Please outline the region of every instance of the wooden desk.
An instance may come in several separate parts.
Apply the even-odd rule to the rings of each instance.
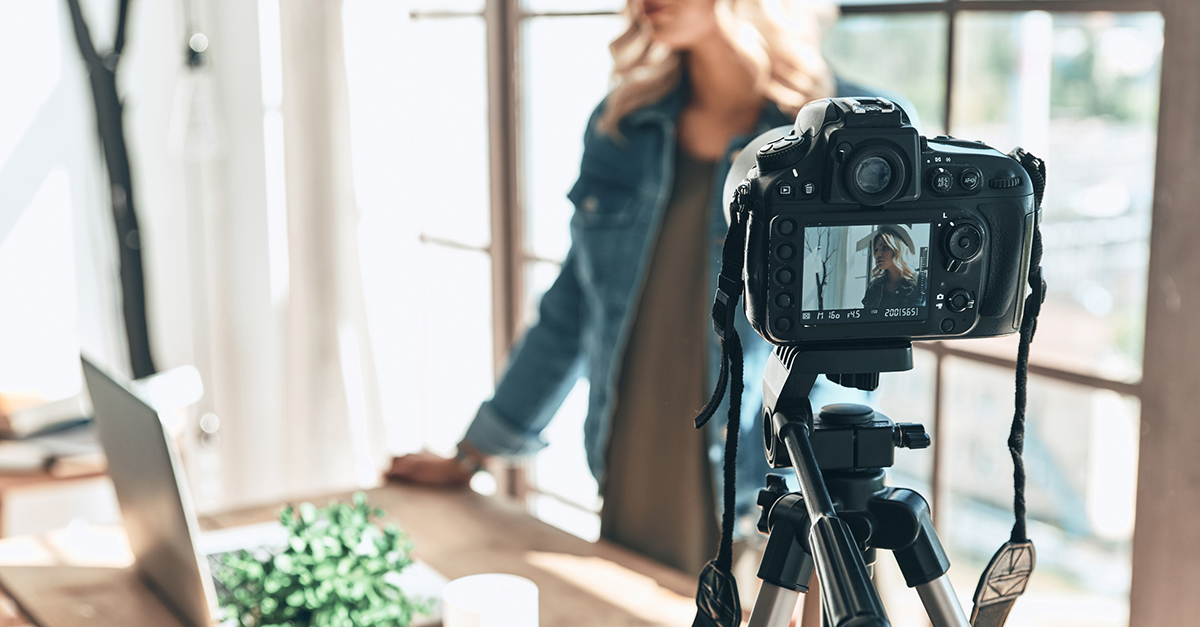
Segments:
[[[544,626],[689,626],[694,616],[695,579],[606,542],[589,543],[535,519],[515,505],[465,490],[448,492],[408,486],[390,485],[368,491],[370,503],[386,510],[388,521],[398,523],[417,545],[414,554],[451,579],[481,572],[507,572],[527,577],[539,585],[540,623]],[[11,580],[25,581],[76,572],[93,583],[107,576],[117,585],[109,597],[92,597],[82,613],[78,602],[46,599],[58,625],[78,615],[80,624],[102,625],[106,606],[137,592],[128,590],[129,570],[46,570],[68,564],[127,566],[130,562],[127,548],[120,554],[124,539],[119,530],[92,529],[69,530],[42,538],[16,538],[0,541],[0,570]],[[201,526],[207,530],[275,519],[280,507],[276,505],[201,517]],[[0,601],[0,627],[27,625],[29,621],[11,609],[11,602]],[[106,544],[117,549],[110,555],[95,554],[82,561],[71,555],[75,548],[90,547],[93,554]],[[158,626],[165,624],[147,616],[141,624]],[[330,497],[310,499],[316,505],[325,505]],[[9,564],[38,564],[18,570]],[[37,615],[40,608],[27,608]]]

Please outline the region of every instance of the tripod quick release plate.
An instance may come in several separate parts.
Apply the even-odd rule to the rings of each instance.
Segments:
[[[826,405],[812,420],[809,435],[819,468],[824,471],[844,470],[848,471],[891,467],[894,463],[894,448],[927,448],[930,444],[930,438],[922,425],[914,423],[896,424],[886,416],[864,405],[850,404]],[[774,468],[790,468],[791,462],[784,448],[768,446],[768,460]],[[788,416],[808,423],[807,416]]]

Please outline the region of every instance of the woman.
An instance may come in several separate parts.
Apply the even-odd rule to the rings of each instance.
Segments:
[[[692,420],[713,391],[721,352],[708,317],[726,228],[719,195],[732,159],[753,136],[791,123],[802,104],[820,97],[870,95],[850,85],[836,82],[819,53],[819,15],[810,8],[786,10],[785,0],[631,0],[624,11],[630,26],[610,46],[614,60],[614,88],[592,115],[586,130],[580,177],[568,195],[577,208],[571,222],[572,245],[556,281],[541,299],[539,321],[525,333],[491,399],[482,405],[452,460],[421,452],[395,459],[388,478],[431,484],[465,483],[488,455],[527,456],[546,445],[539,435],[573,385],[581,364],[591,382],[585,429],[586,457],[604,498],[601,535],[695,575],[715,551],[719,534],[717,514],[723,425],[714,419],[704,432],[693,429]],[[761,387],[750,382],[742,401],[743,449],[738,457],[739,512],[749,512],[767,469],[761,446]],[[762,372],[769,349],[740,314],[736,323],[746,349],[745,370],[751,378]]]
[[[874,264],[862,303],[866,309],[881,309],[901,307],[913,307],[921,305],[921,295],[918,290],[918,277],[908,264],[906,259],[905,250],[911,250],[913,245],[904,228],[897,225],[880,226],[872,240],[872,252]]]

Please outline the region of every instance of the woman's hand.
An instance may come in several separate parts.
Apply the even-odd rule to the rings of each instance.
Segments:
[[[427,451],[415,453],[393,458],[391,468],[384,474],[387,480],[423,485],[446,487],[459,487],[467,485],[475,472],[455,458],[445,458]]]

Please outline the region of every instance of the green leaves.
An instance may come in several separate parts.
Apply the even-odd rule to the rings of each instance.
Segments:
[[[415,614],[429,612],[430,601],[409,599],[398,586],[399,572],[411,564],[412,542],[393,524],[382,529],[372,520],[385,517],[383,510],[369,507],[365,493],[356,493],[351,504],[333,503],[321,510],[306,502],[297,507],[284,507],[279,520],[289,533],[287,547],[277,554],[256,556],[246,551],[226,554],[214,573],[222,606],[226,611],[226,625],[250,627],[407,627]]]

